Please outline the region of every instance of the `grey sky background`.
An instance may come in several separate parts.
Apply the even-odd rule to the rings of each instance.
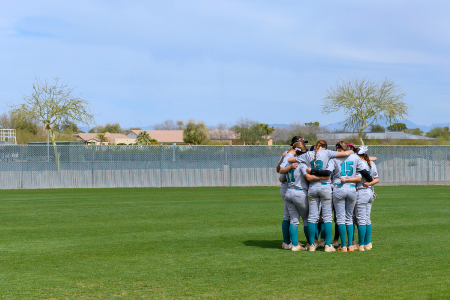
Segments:
[[[320,103],[327,90],[338,78],[367,77],[375,81],[388,77],[401,86],[406,94],[405,101],[414,107],[408,119],[417,124],[450,123],[450,1],[325,1],[306,3],[295,1],[6,1],[0,0],[0,103],[21,101],[22,93],[30,94],[35,77],[51,80],[57,75],[89,100],[97,123],[118,122],[124,127],[152,125],[167,119],[182,120],[194,118],[215,126],[219,122],[234,123],[240,116],[266,123],[282,123],[319,121],[324,125],[344,120],[343,112],[325,116],[320,113]]]

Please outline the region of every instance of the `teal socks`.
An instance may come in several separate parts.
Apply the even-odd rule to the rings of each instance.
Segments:
[[[308,234],[307,236],[308,242],[310,245],[314,245],[315,244],[314,241],[316,230],[317,225],[314,223],[312,223],[308,222]]]
[[[298,246],[299,242],[298,241],[298,226],[293,224],[290,224],[289,229],[290,237],[293,246]]]
[[[342,224],[338,225],[338,230],[341,241],[342,247],[346,247],[347,246],[346,241],[346,228],[345,224]]]
[[[333,227],[331,222],[326,222],[328,223],[324,223],[324,228],[325,240],[325,244],[330,247],[331,245],[332,227]]]
[[[307,243],[309,243],[308,232],[308,226],[304,226],[303,229],[304,229],[304,233],[306,238]]]
[[[370,225],[366,225],[366,229],[365,240],[364,245],[369,245],[367,244],[371,243],[371,234],[372,226]]]
[[[366,232],[366,225],[359,225],[358,228],[358,244],[359,246],[364,245],[365,238]]]
[[[282,223],[282,227],[283,241],[284,243],[289,245],[290,243],[290,235],[289,230],[290,226],[290,222],[286,220],[283,220]]]
[[[323,223],[319,223],[320,224],[317,224],[318,229],[317,236],[318,241],[320,236],[321,239],[324,239],[324,225]]]
[[[338,226],[339,225],[335,223],[335,229],[334,227],[335,231],[334,240],[339,240],[339,235],[340,237]]]
[[[354,237],[354,226],[352,225],[346,225],[348,240],[349,238],[349,246],[352,246],[353,245]]]

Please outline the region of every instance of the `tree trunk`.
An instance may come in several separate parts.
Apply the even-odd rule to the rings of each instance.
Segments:
[[[358,132],[358,138],[360,142],[361,145],[364,145],[364,142],[362,138],[362,133],[363,129],[360,129]]]
[[[60,154],[58,153],[55,141],[55,135],[53,129],[50,129],[49,131],[52,142],[53,147],[54,145],[54,150],[56,166],[56,170],[59,171],[60,169]]]

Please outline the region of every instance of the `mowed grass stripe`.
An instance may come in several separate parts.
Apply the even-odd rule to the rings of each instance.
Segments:
[[[445,247],[450,236],[449,205],[450,186],[414,187],[377,187],[380,198],[375,201],[372,214],[374,250],[361,253],[292,252],[281,249],[281,219],[283,208],[278,188],[169,188],[18,190],[2,191],[0,258],[0,299],[55,299],[168,298],[245,298],[260,299],[282,298],[367,299],[444,298],[450,293],[449,262]],[[306,240],[300,232],[300,240]]]

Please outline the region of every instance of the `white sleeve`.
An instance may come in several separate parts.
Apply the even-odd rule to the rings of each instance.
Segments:
[[[280,164],[280,168],[286,167],[288,163],[288,159],[293,156],[286,155],[283,159],[282,163]]]
[[[336,166],[336,161],[335,159],[331,159],[331,161],[330,159],[326,168],[326,170],[328,170],[332,172],[335,170]]]
[[[337,153],[339,152],[335,151],[327,150],[328,158],[331,159],[335,158],[337,157]]]
[[[305,155],[300,155],[296,157],[297,161],[302,164],[306,164]]]
[[[369,174],[373,177],[371,178],[379,178],[378,175],[377,168],[374,162],[371,162],[371,174]]]

